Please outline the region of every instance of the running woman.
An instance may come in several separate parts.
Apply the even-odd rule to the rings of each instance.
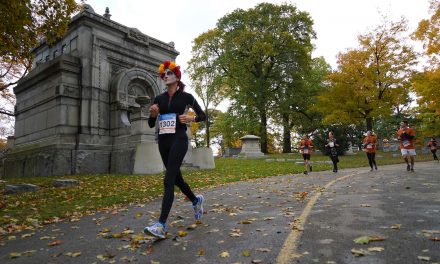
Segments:
[[[436,154],[438,147],[438,145],[435,138],[433,136],[428,143],[427,146],[427,147],[431,149],[430,150],[433,156],[434,160],[437,160],[439,163],[439,160]]]
[[[150,108],[150,116],[148,120],[149,127],[154,127],[158,118],[159,131],[158,140],[159,151],[166,170],[164,178],[164,193],[162,201],[161,213],[158,222],[144,228],[144,232],[159,238],[165,238],[166,232],[166,222],[174,200],[174,185],[178,186],[191,202],[195,213],[195,219],[198,220],[203,216],[203,207],[204,197],[200,195],[195,196],[188,184],[184,181],[180,168],[188,148],[188,138],[186,132],[188,122],[197,122],[205,120],[205,114],[195,99],[191,94],[184,92],[185,85],[180,81],[181,77],[180,67],[173,62],[169,61],[165,61],[159,68],[160,78],[166,83],[167,91],[155,97],[154,101]],[[192,108],[197,115],[192,117],[187,115],[188,107]]]
[[[373,165],[375,170],[378,170],[375,159],[376,149],[377,140],[376,136],[371,132],[373,131],[367,131],[367,134],[363,141],[363,148],[367,155],[370,167],[371,167],[371,171],[373,171]]]
[[[414,144],[415,132],[412,128],[409,127],[408,122],[409,121],[402,121],[400,124],[400,128],[397,132],[397,137],[400,142],[400,145],[401,153],[407,165],[406,169],[409,171],[414,172],[414,162],[416,154],[415,148]]]
[[[312,171],[312,166],[310,165],[311,151],[312,153],[313,144],[311,140],[309,138],[307,134],[305,135],[304,135],[300,143],[300,150],[302,154],[304,160],[304,164],[305,168],[304,174],[308,175],[307,174]]]
[[[339,144],[337,144],[336,140],[332,131],[330,131],[328,135],[329,137],[327,141],[328,142],[325,146],[325,147],[329,148],[329,154],[333,164],[333,172],[338,172],[338,169],[337,164],[339,161],[337,150],[337,147],[339,147]]]

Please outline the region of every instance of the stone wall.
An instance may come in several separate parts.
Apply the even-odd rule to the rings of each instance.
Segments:
[[[31,72],[17,84],[14,90],[17,99],[15,132],[11,149],[6,157],[4,166],[5,177],[18,177],[59,175],[83,173],[133,173],[137,146],[142,143],[155,141],[155,130],[148,128],[146,121],[148,117],[147,106],[141,109],[134,99],[138,96],[148,96],[152,98],[164,90],[157,72],[158,65],[165,60],[174,60],[178,54],[173,43],[165,43],[144,34],[134,28],[130,28],[97,14],[89,7],[74,17],[65,36],[59,43],[49,46],[44,42],[33,50],[35,58]],[[150,155],[159,155],[156,150]]]

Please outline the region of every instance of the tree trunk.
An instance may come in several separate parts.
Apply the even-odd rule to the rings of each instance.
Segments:
[[[289,115],[287,114],[282,114],[283,132],[283,153],[291,153],[291,131],[289,123]]]
[[[260,134],[261,152],[266,154],[268,153],[267,142],[268,144],[267,135],[267,115],[264,109],[261,111],[260,112]]]
[[[372,127],[373,119],[370,117],[368,117],[364,120],[366,120],[366,126],[368,131],[372,131],[373,125]]]
[[[206,145],[209,149],[210,145],[210,141],[209,124],[209,118],[210,118],[208,113],[208,109],[205,109],[205,113],[206,117],[205,121],[206,137]]]

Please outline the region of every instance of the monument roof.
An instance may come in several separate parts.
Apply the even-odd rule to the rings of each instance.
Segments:
[[[253,135],[246,135],[240,138],[241,139],[260,139],[260,137]]]
[[[175,53],[175,55],[179,55],[179,52],[175,48],[175,43],[171,41],[172,42],[167,43],[152,37],[141,32],[139,29],[123,25],[110,19],[109,16],[101,15],[97,14],[92,7],[92,6],[88,4],[84,4],[81,12],[80,12],[74,16],[69,24],[69,30],[76,27],[76,25],[80,25],[80,21],[87,19],[92,21],[98,24],[102,24],[111,28],[116,31],[121,31],[125,33],[129,36],[132,35],[132,32],[135,32],[135,38],[142,40],[139,42],[145,42],[147,39],[149,45],[155,45],[161,47],[165,47],[166,49]],[[35,47],[30,51],[37,54],[39,49],[47,44],[45,39],[42,39],[39,45]]]

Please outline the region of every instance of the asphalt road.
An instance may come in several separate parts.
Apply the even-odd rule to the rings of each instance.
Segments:
[[[0,248],[0,263],[193,263],[397,263],[440,263],[440,227],[440,164],[432,162],[416,163],[415,172],[407,172],[404,165],[381,166],[378,171],[371,172],[366,168],[341,170],[337,173],[329,172],[315,172],[310,175],[288,175],[226,185],[200,191],[205,197],[205,213],[200,223],[194,220],[192,206],[178,193],[168,223],[168,239],[156,240],[143,234],[143,227],[151,220],[156,220],[159,214],[160,199],[146,204],[132,206],[85,217],[75,222],[63,222],[47,226],[37,231],[28,231],[13,235],[15,239],[5,237]],[[364,245],[353,242],[360,237],[364,237]]]

